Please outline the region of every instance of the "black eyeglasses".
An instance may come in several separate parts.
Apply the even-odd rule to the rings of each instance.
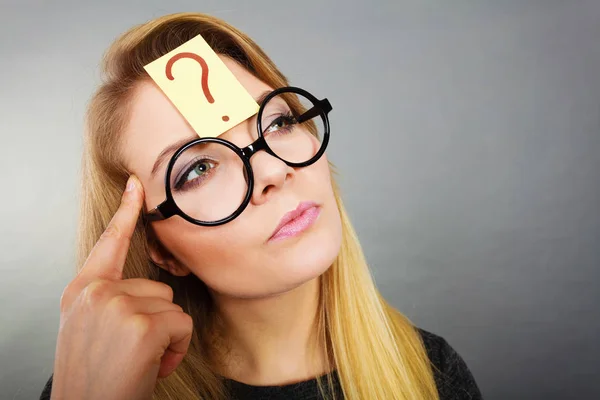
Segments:
[[[305,90],[295,87],[283,87],[270,92],[265,98],[257,114],[258,139],[244,148],[240,148],[226,140],[218,138],[201,138],[190,141],[175,152],[168,165],[165,177],[166,200],[144,215],[147,221],[161,220],[177,215],[192,223],[203,226],[212,226],[221,225],[231,221],[241,214],[250,202],[254,186],[254,177],[249,158],[259,151],[263,150],[284,162],[289,166],[297,168],[311,165],[323,155],[329,140],[330,129],[328,113],[333,109],[327,98],[320,100]]]

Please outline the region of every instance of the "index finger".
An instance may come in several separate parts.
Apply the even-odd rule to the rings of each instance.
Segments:
[[[133,235],[143,202],[143,189],[139,180],[132,174],[129,179],[119,207],[105,230],[90,253],[80,274],[87,283],[95,278],[116,279],[122,279],[123,268],[129,247],[132,235]]]

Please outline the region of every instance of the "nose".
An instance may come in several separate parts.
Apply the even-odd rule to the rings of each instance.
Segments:
[[[259,151],[253,155],[250,161],[254,176],[254,187],[251,199],[252,204],[257,205],[265,203],[271,196],[282,188],[288,179],[292,177],[294,173],[294,169],[282,161],[264,151]]]

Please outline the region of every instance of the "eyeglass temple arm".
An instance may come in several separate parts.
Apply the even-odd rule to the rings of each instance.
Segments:
[[[317,116],[322,112],[326,114],[332,110],[332,106],[326,97],[325,99],[319,100],[317,104],[303,114],[297,118],[298,123],[302,123],[313,118]]]
[[[167,200],[166,200],[153,209],[147,212],[144,216],[147,221],[156,221],[163,220],[170,217],[175,214],[175,210],[171,203]]]
[[[144,218],[148,221],[157,221],[162,220],[165,218],[164,217],[157,208],[155,208],[144,214]]]

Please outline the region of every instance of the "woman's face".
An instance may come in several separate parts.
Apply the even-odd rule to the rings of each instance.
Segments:
[[[339,251],[341,240],[341,222],[332,189],[327,159],[325,155],[312,165],[302,168],[293,168],[261,150],[250,159],[255,179],[251,200],[242,214],[232,221],[223,225],[212,227],[197,226],[178,216],[151,223],[156,237],[161,245],[152,247],[151,256],[157,264],[177,275],[195,274],[212,290],[224,295],[249,298],[275,295],[292,289],[322,274],[333,262]],[[166,147],[182,140],[191,140],[199,137],[159,88],[151,80],[138,84],[132,99],[130,119],[124,134],[122,151],[126,166],[143,183],[146,209],[152,209],[165,200],[164,178],[168,162],[164,163],[155,175],[150,174],[158,156]],[[320,211],[318,218],[309,228],[296,236],[277,240],[269,240],[284,214],[297,208],[300,202],[312,201],[318,204]],[[256,99],[272,89],[230,58],[221,56],[223,61],[249,93]],[[257,138],[255,115],[219,136],[242,148]]]

